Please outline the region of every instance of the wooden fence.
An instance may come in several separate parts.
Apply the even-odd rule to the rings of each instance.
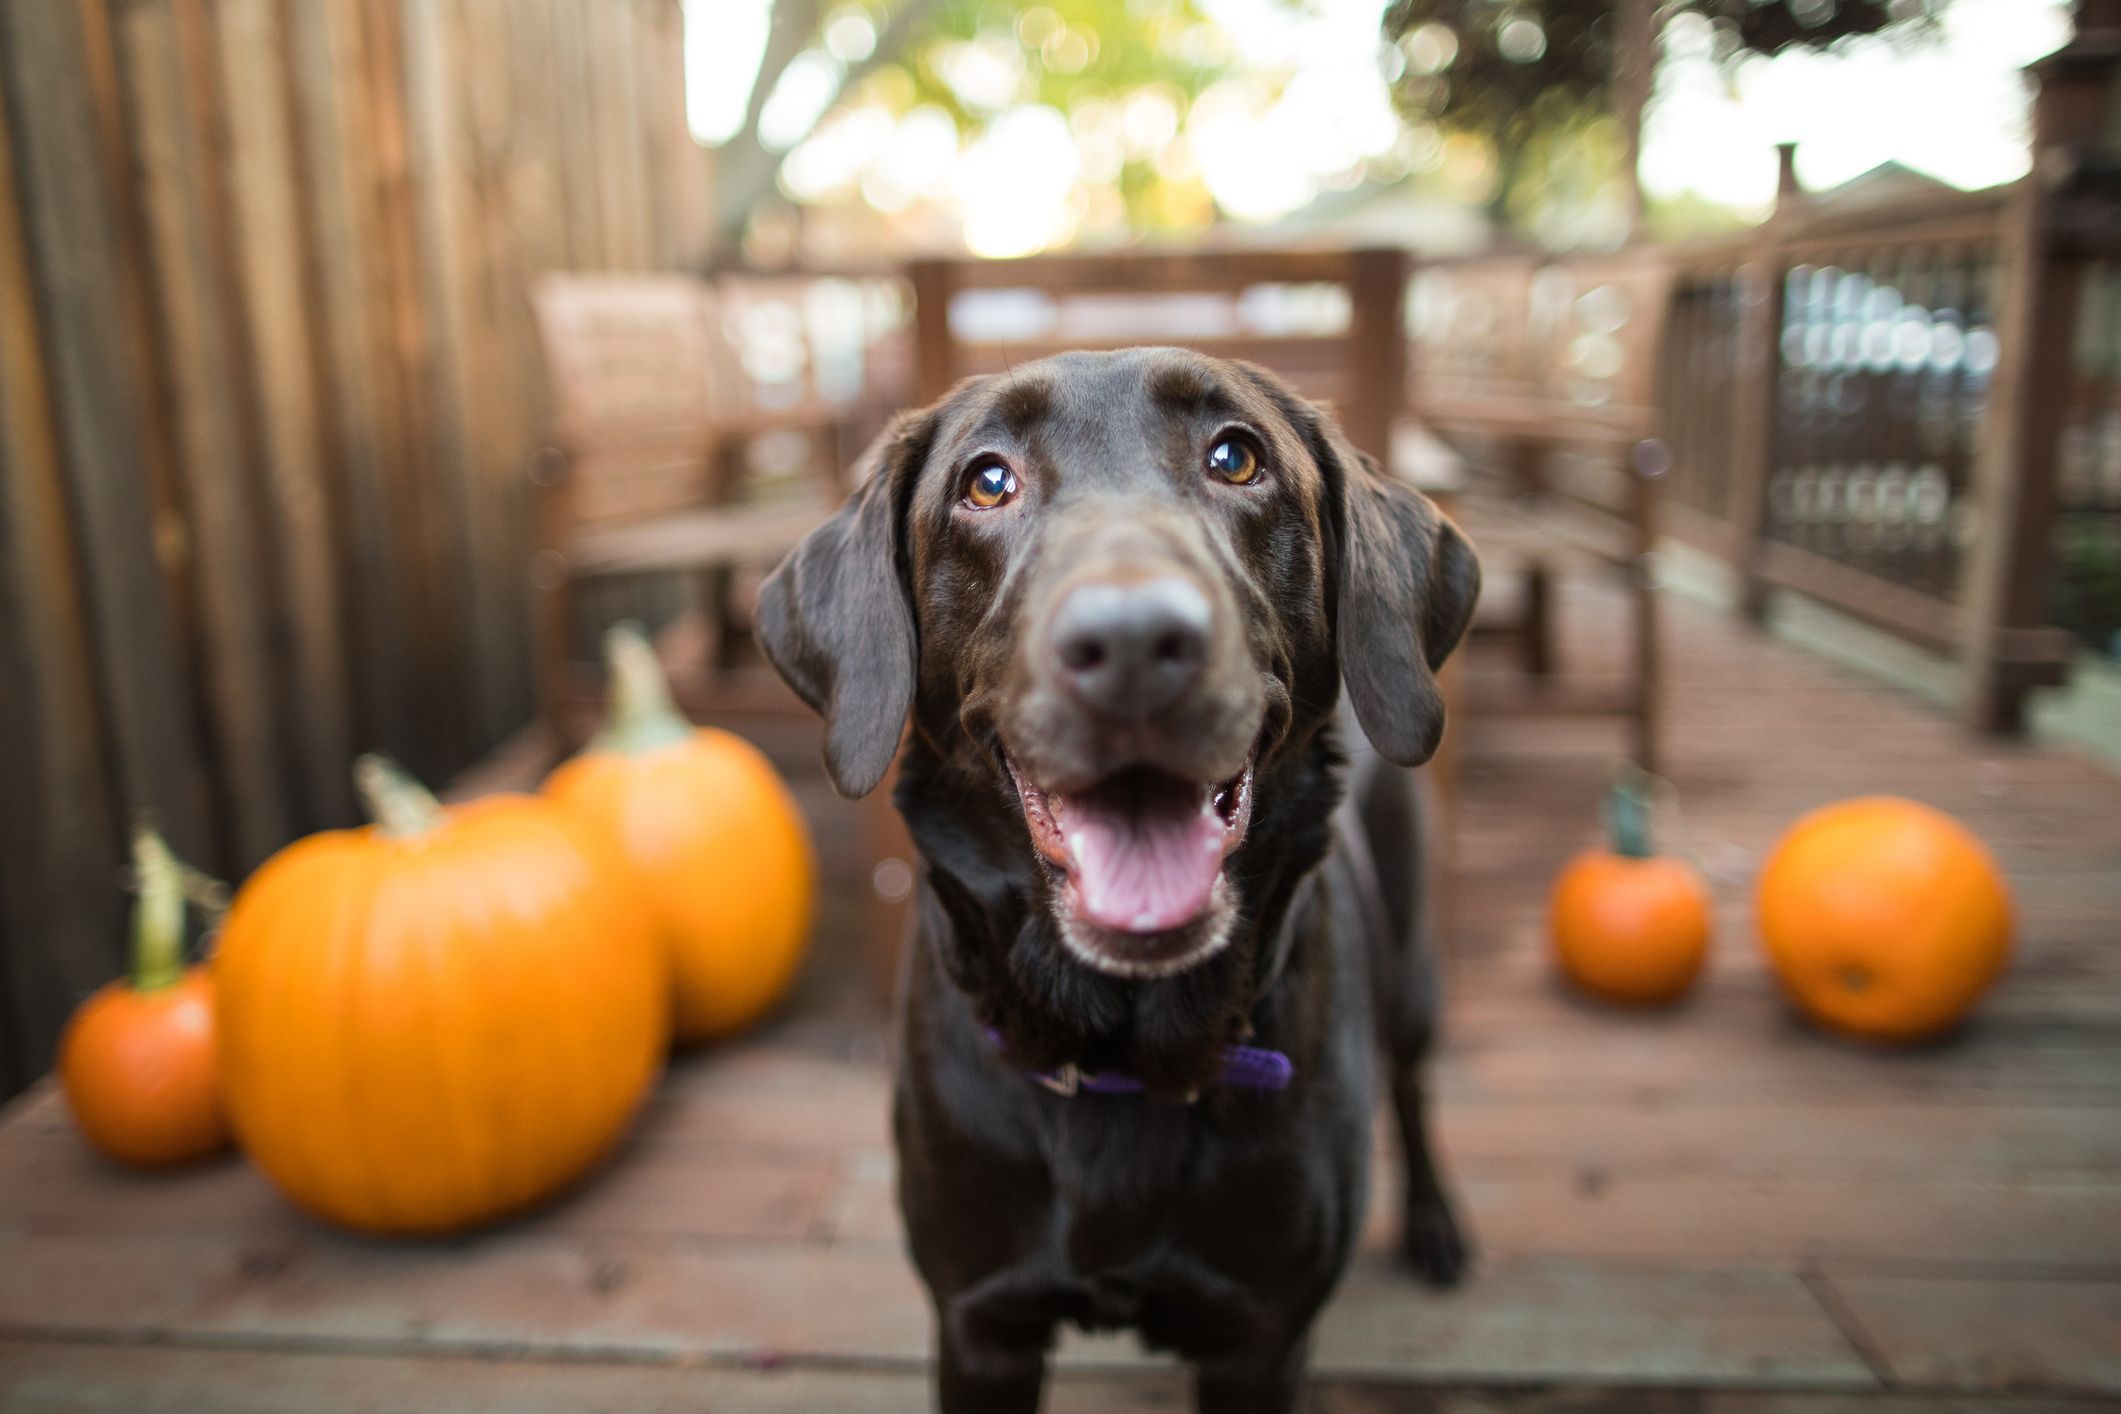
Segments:
[[[463,766],[530,715],[525,462],[547,423],[527,288],[544,269],[669,268],[700,257],[706,160],[685,133],[678,0],[0,0],[0,820],[0,1095],[44,1068],[68,1004],[118,969],[121,935],[118,861],[127,814],[150,809],[188,858],[234,876],[298,833],[351,818],[345,768],[355,750],[380,745],[436,778]]]

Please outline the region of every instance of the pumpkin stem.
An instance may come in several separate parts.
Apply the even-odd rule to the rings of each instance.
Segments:
[[[231,892],[227,884],[180,860],[177,865],[184,896],[187,902],[203,914],[210,929],[217,927],[226,914],[231,902]]]
[[[644,627],[631,620],[613,625],[605,634],[605,652],[611,682],[609,708],[606,722],[591,744],[591,749],[631,755],[649,752],[682,742],[692,735],[692,726],[677,709],[660,662]]]
[[[1653,796],[1658,779],[1636,767],[1628,766],[1617,772],[1609,788],[1606,800],[1606,821],[1614,852],[1625,858],[1648,858],[1653,856]]]
[[[137,892],[132,921],[131,984],[136,991],[149,992],[173,986],[182,980],[185,896],[184,869],[152,826],[143,821],[135,825],[132,846]]]
[[[404,839],[426,833],[441,822],[444,810],[434,795],[393,761],[379,753],[361,755],[353,765],[353,779],[366,808],[381,834]]]

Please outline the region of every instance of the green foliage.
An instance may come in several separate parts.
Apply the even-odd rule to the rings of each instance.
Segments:
[[[946,77],[950,46],[974,41],[1013,49],[1024,67],[1024,80],[1010,102],[1044,102],[1065,112],[1086,100],[1119,98],[1150,85],[1168,84],[1190,98],[1223,72],[1222,40],[1190,2],[1148,6],[1136,0],[1054,0],[1035,6],[995,3],[991,0],[948,0],[936,6],[921,41],[895,66],[907,77],[914,100],[935,103],[949,111],[967,131],[981,127],[989,113],[966,100]]]
[[[1071,116],[1088,103],[1120,104],[1145,91],[1164,93],[1174,114],[1182,114],[1189,101],[1228,72],[1227,42],[1190,0],[1154,4],[1138,0],[1052,0],[1028,6],[981,0],[942,0],[928,12],[918,37],[864,80],[855,98],[880,104],[900,115],[919,105],[933,105],[951,116],[963,140],[975,139],[1001,110],[1016,104],[1041,103]],[[1152,150],[1130,151],[1113,183],[1132,227],[1195,224],[1205,213],[1198,183],[1157,170]]]
[[[1621,28],[1615,0],[1392,0],[1383,17],[1383,36],[1398,49],[1394,99],[1407,117],[1485,140],[1503,168],[1495,214],[1520,224],[1533,203],[1525,188],[1545,182],[1537,173],[1568,135],[1614,112]],[[1710,24],[1716,57],[1726,61],[1798,47],[1819,48],[1898,27],[1897,32],[1919,33],[1932,25],[1942,0],[1648,0],[1660,26],[1680,14],[1693,14]],[[1607,160],[1617,165],[1625,145],[1615,143]]]
[[[1737,211],[1692,193],[1685,193],[1675,198],[1646,201],[1643,216],[1644,233],[1652,239],[1662,241],[1681,241],[1696,238],[1731,234],[1745,228],[1750,223]]]

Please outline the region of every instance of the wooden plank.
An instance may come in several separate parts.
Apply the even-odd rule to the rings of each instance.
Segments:
[[[521,150],[527,136],[517,131],[517,114],[545,103],[535,70],[523,71],[511,62],[510,34],[522,18],[508,0],[469,0],[464,25],[469,52],[501,58],[467,65],[463,75],[465,123],[472,156],[469,211],[479,281],[470,294],[466,325],[472,375],[482,393],[471,406],[473,477],[481,510],[472,527],[484,584],[484,738],[498,743],[532,714],[528,563],[532,550],[532,507],[527,472],[545,429],[536,328],[529,297],[538,269],[527,262],[511,188],[523,170],[545,156],[543,149]]]
[[[1055,293],[1118,292],[1199,288],[1238,291],[1261,283],[1346,283],[1353,265],[1350,251],[1330,249],[1169,251],[1165,250],[1043,255],[1005,261],[964,260],[953,262],[962,288],[1037,289]]]
[[[355,817],[347,766],[353,753],[334,530],[328,518],[336,498],[323,452],[325,432],[313,378],[315,368],[299,196],[302,170],[288,118],[286,93],[289,40],[277,0],[220,0],[215,12],[216,78],[225,98],[232,222],[254,355],[253,414],[258,422],[270,493],[273,538],[279,550],[291,651],[287,664],[287,709],[295,730],[305,818],[312,823],[343,823]]]
[[[1436,1124],[1456,1172],[1485,1175],[1565,1174],[1592,1182],[1618,1175],[1722,1175],[1744,1180],[1851,1178],[1882,1182],[1922,1183],[1943,1174],[1991,1182],[2025,1177],[2112,1182],[2121,1172],[2121,1130],[2109,1106],[2030,1103],[2003,1105],[1889,1103],[1866,1097],[1841,1104],[1802,1098],[1737,1104],[1694,1098],[1669,1102],[1527,1100],[1451,1104],[1441,1108]]]
[[[1343,349],[1346,335],[1190,333],[1167,325],[1108,335],[1072,337],[1064,334],[1018,339],[982,339],[960,342],[958,356],[963,362],[962,373],[999,372],[1032,361],[1078,350],[1128,348],[1150,343],[1181,345],[1212,357],[1250,361],[1270,367],[1297,385],[1299,391],[1316,399],[1338,402],[1344,414],[1352,400],[1345,370],[1329,366]],[[1381,396],[1381,389],[1372,389],[1370,396]]]
[[[593,18],[596,7],[585,0],[553,0],[553,49],[556,65],[552,103],[558,118],[560,142],[554,161],[561,176],[568,229],[568,264],[577,269],[616,268],[617,262],[607,247],[600,180],[600,155],[596,141]]]
[[[162,1414],[206,1408],[231,1414],[279,1414],[288,1409],[340,1414],[381,1409],[446,1409],[461,1414],[634,1414],[638,1411],[725,1410],[756,1414],[900,1414],[926,1407],[932,1396],[930,1375],[920,1369],[737,1368],[615,1362],[554,1361],[187,1347],[106,1347],[0,1339],[0,1400],[27,1414]],[[2083,1414],[2090,1405],[2067,1397],[1672,1389],[1644,1386],[1542,1388],[1350,1379],[1314,1379],[1308,1394],[1314,1414]],[[1175,1368],[1136,1372],[1062,1371],[1050,1382],[1045,1407],[1049,1414],[1162,1414],[1187,1407],[1187,1381]]]
[[[842,1181],[836,1153],[826,1149],[703,1142],[698,1122],[671,1115],[650,1119],[625,1153],[560,1203],[517,1228],[525,1233],[799,1242],[819,1227],[826,1202]],[[10,1125],[0,1149],[0,1226],[10,1234],[107,1234],[146,1238],[175,1229],[195,1238],[212,1234],[239,1241],[298,1240],[316,1229],[279,1198],[257,1170],[233,1156],[164,1174],[144,1175],[110,1165],[82,1142],[56,1093],[48,1093]]]
[[[915,372],[914,402],[928,404],[942,397],[962,374],[957,343],[950,325],[950,311],[964,267],[959,263],[934,258],[912,261],[908,271],[914,304]]]
[[[580,218],[569,206],[570,134],[565,130],[562,76],[572,68],[561,33],[561,9],[573,0],[539,0],[512,9],[510,66],[520,91],[531,96],[513,116],[517,137],[507,183],[510,204],[507,217],[516,234],[518,255],[527,275],[561,271],[573,264],[571,225]],[[572,696],[569,661],[574,601],[556,548],[572,523],[571,490],[562,480],[567,464],[559,449],[556,389],[539,338],[525,338],[518,346],[529,405],[526,430],[534,440],[525,470],[527,506],[518,582],[531,594],[531,625],[524,642],[530,647],[535,706],[558,750],[562,721]],[[513,296],[530,308],[536,285]]]
[[[1322,1316],[1315,1339],[1314,1369],[1325,1375],[1415,1377],[1428,1381],[1628,1381],[1663,1384],[1759,1382],[1785,1386],[1869,1387],[1874,1382],[1861,1358],[1794,1273],[1768,1270],[1687,1271],[1646,1266],[1485,1258],[1467,1287],[1442,1296],[1422,1287],[1381,1253],[1360,1260]]]
[[[365,39],[354,0],[289,4],[281,15],[289,41],[290,127],[301,135],[302,199],[311,260],[313,353],[327,452],[337,493],[334,520],[341,572],[338,598],[344,615],[350,716],[357,740],[415,752],[425,732],[416,635],[404,631],[404,613],[414,603],[412,547],[398,542],[393,532],[395,380],[379,358],[384,314],[376,254],[382,239],[371,198],[376,177],[369,137]]]
[[[705,251],[692,248],[697,217],[699,174],[704,169],[705,151],[691,139],[685,113],[681,6],[668,0],[636,0],[636,56],[641,88],[640,115],[644,169],[644,191],[650,235],[646,261],[652,269],[696,268]]]
[[[2066,1396],[1980,1394],[1964,1397],[1932,1392],[1811,1393],[1774,1390],[1632,1386],[1565,1386],[1558,1388],[1485,1387],[1410,1388],[1403,1383],[1338,1381],[1323,1389],[1316,1414],[2086,1414],[2090,1405]]]
[[[598,118],[601,155],[599,174],[604,182],[603,211],[607,220],[607,242],[618,268],[641,269],[650,268],[650,232],[646,217],[643,127],[636,47],[636,8],[631,2],[597,6],[594,12],[599,38],[594,107]]]
[[[288,1241],[89,1234],[32,1234],[12,1237],[0,1276],[0,1327],[15,1335],[237,1339],[263,1343],[326,1342],[345,1349],[574,1354],[670,1358],[919,1360],[929,1345],[929,1309],[902,1254],[886,1249],[819,1249],[796,1243],[685,1242],[668,1238],[546,1237],[508,1230],[449,1245],[382,1244],[311,1231]]]
[[[1773,1180],[1715,1176],[1568,1178],[1467,1176],[1460,1185],[1487,1252],[1701,1266],[1759,1265],[1785,1268],[1811,1260],[1921,1261],[2013,1266],[2057,1274],[2111,1272],[2121,1267],[2121,1182],[2027,1179],[1983,1182],[1944,1177],[1899,1189],[1891,1201],[1881,1201],[1871,1180]]]
[[[416,213],[405,21],[409,12],[392,5],[348,2],[360,27],[361,97],[346,146],[368,156],[362,255],[369,263],[367,283],[373,305],[373,358],[379,371],[381,416],[374,434],[387,451],[389,533],[407,563],[391,628],[414,644],[411,694],[421,731],[402,746],[408,764],[432,778],[446,777],[471,756],[470,694],[461,690],[463,619],[455,557],[459,541],[436,451],[433,333],[425,301]]]
[[[1755,557],[1754,574],[1765,584],[1809,595],[1856,619],[1938,653],[1955,654],[1962,648],[1962,615],[1954,605],[1795,546],[1776,542],[1762,542]]]
[[[467,713],[468,740],[479,751],[497,742],[516,725],[503,706],[509,635],[520,628],[506,606],[513,583],[496,584],[488,551],[487,496],[479,471],[481,402],[491,397],[476,309],[486,296],[474,207],[478,160],[465,112],[471,49],[467,0],[440,0],[406,8],[407,103],[411,137],[413,200],[424,307],[431,317],[430,356],[426,367],[432,393],[434,465],[440,480],[437,502],[446,508],[450,596],[465,627],[464,656],[453,666]]]
[[[1727,510],[1732,563],[1739,577],[1739,610],[1756,622],[1765,614],[1768,585],[1758,572],[1767,507],[1767,481],[1774,461],[1776,399],[1782,364],[1780,345],[1786,302],[1785,255],[1778,239],[1780,223],[1772,217],[1757,240],[1751,263],[1737,274],[1742,302],[1736,333],[1735,398],[1730,435],[1733,463],[1729,471]]]
[[[163,432],[153,422],[160,404],[147,341],[144,272],[123,196],[112,188],[114,172],[130,183],[130,158],[111,149],[117,134],[115,80],[101,5],[17,3],[5,7],[0,60],[13,95],[18,188],[23,194],[59,433],[69,468],[92,637],[122,796],[131,805],[153,808],[178,851],[212,867],[219,856],[208,782],[199,753],[198,694],[185,652],[184,613],[174,590],[191,553],[188,530],[168,500]]]
[[[662,569],[691,568],[716,562],[771,566],[828,516],[829,508],[801,501],[788,505],[766,505],[735,511],[705,511],[638,524],[585,531],[569,541],[568,559],[577,576],[585,577],[635,574]]]
[[[1589,1098],[1633,1097],[1648,1100],[1685,1095],[1754,1099],[1799,1097],[1836,1089],[1875,1100],[1927,1096],[1967,1100],[2021,1098],[2036,1093],[2083,1103],[2109,1103],[2121,1085],[2121,1055],[2110,1045],[2082,1039],[2030,1037],[2016,1044],[1948,1047],[1932,1054],[1873,1057],[1808,1033],[1799,1033],[1800,1044],[1769,1047],[1766,1033],[1743,1034],[1713,1043],[1697,1031],[1683,1042],[1664,1046],[1628,1044],[1618,1031],[1608,1032],[1610,1047],[1594,1044],[1516,1049],[1501,1043],[1477,1050],[1450,1032],[1438,1085],[1445,1097],[1478,1100],[1555,1095]]]
[[[291,1409],[333,1414],[389,1409],[446,1410],[470,1414],[636,1414],[640,1411],[722,1410],[758,1414],[902,1414],[925,1406],[929,1398],[929,1375],[918,1369],[738,1368],[616,1362],[549,1361],[208,1348],[111,1348],[0,1340],[0,1404],[30,1414],[152,1414],[208,1408],[228,1414],[280,1414]],[[1056,1382],[1045,1407],[1051,1414],[1148,1414],[1180,1407],[1184,1378],[1172,1370],[1153,1374],[1071,1374]]]
[[[0,619],[0,671],[8,685],[0,700],[0,861],[0,1095],[45,1069],[67,1008],[117,971],[122,910],[108,873],[119,847],[88,626],[45,352],[21,207],[7,105],[0,103],[0,596],[10,608]],[[0,11],[0,37],[6,37],[8,16]]]
[[[335,610],[335,654],[332,665],[341,685],[335,716],[326,723],[343,729],[349,748],[377,740],[363,718],[363,698],[354,681],[362,666],[356,652],[368,615],[360,575],[361,540],[357,532],[350,454],[338,435],[344,423],[329,327],[333,265],[342,257],[337,245],[346,232],[331,229],[332,218],[342,212],[335,195],[324,192],[336,163],[328,150],[337,126],[327,110],[338,85],[328,76],[311,88],[308,66],[313,63],[322,15],[316,6],[293,0],[274,0],[273,19],[280,37],[278,106],[286,130],[296,275],[305,333],[300,351],[311,400],[311,438],[333,572],[311,588],[313,598],[329,598]],[[324,803],[331,810],[351,807],[343,769],[322,785]]]
[[[927,1354],[929,1314],[898,1251],[600,1239],[588,1244],[505,1233],[449,1249],[318,1240],[243,1244],[184,1239],[31,1234],[12,1243],[13,1265],[0,1278],[0,1319],[14,1336],[316,1344],[378,1353],[440,1351],[596,1357],[920,1360]],[[1362,1260],[1322,1320],[1315,1359],[1320,1373],[1519,1380],[1564,1376],[1663,1382],[1756,1379],[1786,1386],[1865,1386],[1869,1371],[1800,1281],[1790,1272],[1696,1270],[1571,1262],[1489,1260],[1478,1283],[1449,1297],[1426,1291],[1380,1257]],[[1126,1352],[1091,1346],[1075,1359],[1102,1364]]]
[[[1932,1389],[2057,1389],[2121,1396],[2121,1279],[2062,1280],[1984,1275],[1878,1275],[1837,1269],[1828,1264],[1822,1277],[1896,1380]]]
[[[280,595],[259,590],[280,578],[262,518],[263,462],[244,392],[254,384],[250,337],[226,224],[231,217],[220,142],[223,121],[202,10],[196,0],[170,4],[129,4],[120,9],[121,71],[139,143],[140,170],[163,337],[159,374],[171,384],[181,476],[194,536],[206,551],[195,558],[203,674],[208,685],[217,772],[230,817],[231,864],[246,870],[291,837],[299,815],[289,795],[294,746],[284,735],[283,689],[274,656]]]

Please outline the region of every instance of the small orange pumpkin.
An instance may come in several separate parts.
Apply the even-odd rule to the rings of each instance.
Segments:
[[[690,1044],[729,1036],[760,1019],[788,989],[805,950],[814,909],[816,866],[807,826],[790,792],[761,751],[729,731],[693,727],[675,708],[653,648],[637,625],[619,625],[606,636],[613,695],[606,727],[584,752],[554,771],[543,791],[613,839],[636,870],[672,951],[676,1040]]]
[[[1927,805],[1894,797],[1867,797],[1831,805],[1802,817],[1780,840],[1758,878],[1756,904],[1760,938],[1787,994],[1803,1012],[1821,1024],[1854,1036],[1890,1041],[1914,1041],[1940,1034],[1966,1017],[2006,965],[2013,940],[2012,904],[2005,879],[1985,845],[1951,817]]]
[[[182,869],[159,836],[144,826],[134,833],[134,854],[139,895],[134,910],[130,974],[97,990],[73,1014],[59,1044],[58,1068],[63,1094],[81,1132],[100,1151],[117,1162],[144,1168],[166,1167],[200,1159],[225,1147],[229,1138],[215,1061],[215,1002],[212,978],[206,965],[183,965],[184,895]]]
[[[1574,858],[1557,879],[1550,901],[1550,934],[1555,958],[1564,974],[1580,988],[1605,1000],[1634,1005],[1663,1005],[1676,1001],[1691,989],[1704,963],[1710,932],[1710,897],[1698,873],[1682,859],[1654,854],[1651,847],[1649,779],[1633,772],[1615,783],[1608,795],[1608,820],[1613,849],[1587,851]]]
[[[253,1160],[292,1202],[324,1218],[373,1233],[433,1234],[479,1226],[544,1200],[584,1174],[623,1134],[658,1073],[669,1033],[667,957],[629,871],[613,849],[567,813],[533,796],[491,796],[448,809],[386,762],[368,756],[355,773],[377,825],[309,836],[270,858],[236,895],[216,952],[223,1082],[236,1135]]]

